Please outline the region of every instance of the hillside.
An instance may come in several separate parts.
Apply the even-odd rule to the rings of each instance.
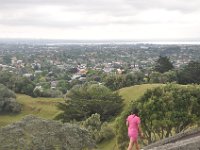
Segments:
[[[34,115],[48,119],[53,119],[58,112],[59,114],[59,111],[56,106],[57,103],[63,101],[63,99],[61,98],[33,98],[29,96],[21,94],[17,94],[17,103],[18,101],[21,105],[22,103],[22,111],[18,114],[1,114],[0,117],[0,127],[4,126],[13,122],[19,121],[20,120],[25,116],[30,114]]]
[[[124,111],[125,111],[127,107],[132,100],[136,100],[137,99],[144,94],[144,92],[148,89],[150,89],[160,86],[164,85],[162,84],[145,84],[141,85],[137,85],[129,87],[123,88],[119,90],[119,94],[121,95],[124,100],[125,107],[124,105]],[[104,144],[103,142],[99,147],[99,149],[104,150],[116,150],[117,148],[116,149],[116,145],[115,143],[116,139],[112,139],[112,140],[108,142],[107,140]],[[110,123],[114,126],[114,122]]]
[[[138,99],[141,95],[142,96],[147,89],[155,88],[155,87],[163,85],[164,84],[144,84],[142,85],[137,85],[129,87],[123,88],[119,90],[119,94],[121,95],[124,100],[125,107],[126,106],[128,105],[130,101]]]
[[[59,111],[56,106],[57,103],[63,101],[63,99],[61,98],[33,98],[29,96],[21,94],[17,94],[17,102],[21,103],[23,105],[21,113],[16,115],[8,114],[10,115],[1,115],[0,118],[0,127],[20,120],[25,116],[31,114],[41,117],[49,119],[53,119],[56,114],[60,112]],[[125,103],[124,111],[128,105],[130,101],[135,100],[144,94],[144,92],[148,89],[150,89],[161,85],[163,84],[145,84],[141,85],[138,85],[130,87],[120,89],[119,92],[119,93],[124,99],[124,105]],[[116,150],[115,141],[115,139],[110,140],[112,141],[105,141],[107,142],[101,144],[98,149],[103,150],[109,150],[114,149]],[[114,122],[115,121],[111,122],[112,126],[114,126]]]

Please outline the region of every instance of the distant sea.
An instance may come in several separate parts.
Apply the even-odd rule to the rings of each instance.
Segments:
[[[182,41],[184,40],[176,41],[150,41],[148,40],[144,41],[126,40],[62,40],[44,39],[0,39],[0,44],[18,44],[43,45],[93,45],[110,44],[122,45],[125,44],[152,44],[169,45],[186,45],[190,44],[191,45],[200,45],[200,40],[194,40]]]

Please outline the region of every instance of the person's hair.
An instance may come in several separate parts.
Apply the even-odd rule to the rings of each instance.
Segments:
[[[132,109],[132,114],[136,114],[134,115],[138,116],[139,110],[139,109],[135,107],[135,108]]]

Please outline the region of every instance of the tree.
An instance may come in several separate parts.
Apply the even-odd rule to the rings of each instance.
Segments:
[[[149,144],[157,140],[165,138],[171,135],[176,134],[187,129],[193,125],[198,125],[199,121],[200,109],[200,86],[182,86],[174,84],[169,84],[169,85],[158,87],[154,89],[148,90],[146,92],[143,96],[136,101],[132,102],[129,106],[130,106],[117,120],[117,141],[119,145],[123,150],[125,144],[124,140],[127,136],[127,128],[124,122],[126,118],[131,111],[132,107],[138,107],[140,111],[140,116],[142,121],[141,125],[145,136]]]
[[[64,95],[70,87],[70,86],[68,82],[64,80],[60,80],[57,85],[57,89],[60,90]]]
[[[141,84],[144,80],[144,74],[141,72],[133,72],[135,73],[131,73],[120,75],[109,75],[104,79],[105,85],[106,86],[111,89],[113,90],[117,90],[124,87],[131,86],[138,84]]]
[[[124,83],[123,87],[132,86],[137,84],[141,84],[144,80],[144,74],[141,72],[136,72],[132,73],[129,73],[125,75],[125,79],[124,82],[126,83]]]
[[[98,71],[90,69],[90,71],[89,69],[86,75],[87,75],[86,78],[87,76],[87,81],[94,81],[101,82],[103,74],[103,72],[102,71]]]
[[[87,129],[89,132],[90,130],[90,132],[92,136],[94,140],[95,138],[96,143],[99,143],[103,141],[104,140],[108,140],[114,137],[114,132],[112,127],[106,122],[102,123],[100,119],[100,115],[96,113],[94,114],[93,114],[88,118],[84,121],[82,123],[83,127]]]
[[[9,65],[7,64],[11,64],[11,56],[7,54],[8,55],[4,55],[3,58],[3,63]]]
[[[199,84],[200,82],[200,62],[198,62],[192,61],[188,63],[183,69],[178,72],[178,82],[182,84],[195,83]]]
[[[169,58],[164,56],[160,56],[156,62],[155,67],[155,69],[154,70],[158,72],[163,73],[173,69],[174,68],[172,63],[170,62]]]
[[[12,90],[14,90],[14,89],[16,78],[17,75],[13,73],[11,73],[7,71],[3,71],[1,72],[0,73],[0,83],[4,85],[8,88]]]
[[[21,111],[21,106],[20,104],[16,102],[16,96],[14,92],[10,90],[6,87],[4,85],[0,84],[0,113],[17,113]]]
[[[105,80],[105,86],[111,89],[112,90],[116,90],[122,88],[124,83],[125,78],[121,75],[109,75],[105,78],[104,82]]]
[[[78,85],[73,87],[66,95],[65,103],[60,103],[58,107],[60,107],[58,108],[64,112],[60,114],[55,118],[60,119],[64,122],[70,121],[71,120],[75,120],[79,121],[84,120],[93,114],[97,113],[100,114],[102,122],[103,121],[108,120],[114,116],[116,116],[121,110],[123,105],[122,102],[122,98],[115,92],[113,92],[104,86],[103,85],[93,84],[86,84],[82,85]]]
[[[25,94],[32,96],[35,95],[33,93],[34,87],[35,89],[35,84],[31,81],[28,79],[24,77],[22,78],[20,78],[16,81],[15,86],[15,92]]]
[[[154,72],[150,74],[149,78],[149,82],[152,83],[167,83],[176,82],[177,80],[177,75],[175,71],[169,70],[171,71],[168,71],[164,73]]]

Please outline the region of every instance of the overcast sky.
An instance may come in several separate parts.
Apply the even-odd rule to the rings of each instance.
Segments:
[[[127,40],[200,40],[200,0],[0,0],[0,38],[34,38],[39,39],[43,38],[54,39],[78,39],[89,40],[87,39],[95,40],[102,39],[106,40],[110,39]]]

